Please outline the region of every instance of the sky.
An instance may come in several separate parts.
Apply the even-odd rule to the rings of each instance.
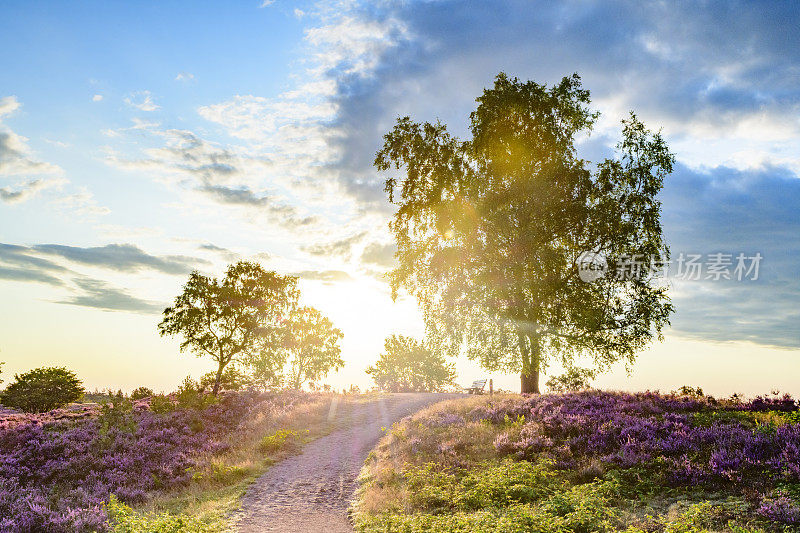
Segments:
[[[398,116],[446,123],[453,134],[463,136],[476,98],[498,73],[549,84],[578,72],[602,116],[590,136],[579,139],[579,154],[593,162],[613,155],[622,119],[633,109],[651,130],[661,130],[677,160],[661,194],[665,237],[674,255],[761,255],[757,279],[670,278],[676,312],[663,340],[644,350],[631,370],[618,366],[597,380],[598,387],[671,390],[689,384],[719,395],[800,392],[800,36],[800,6],[793,2],[710,2],[567,1],[558,3],[417,1],[253,2],[3,2],[0,11],[0,163],[0,361],[4,361],[2,379],[44,364],[74,369],[89,389],[148,387],[170,391],[188,374],[198,378],[214,364],[178,351],[178,339],[160,338],[156,329],[161,310],[178,294],[190,270],[220,276],[226,265],[240,259],[254,260],[275,271],[299,276],[304,302],[322,309],[343,331],[344,368],[326,380],[335,387],[371,385],[364,369],[376,359],[388,334],[422,335],[424,328],[414,300],[406,295],[393,302],[383,274],[392,268],[394,247],[387,225],[393,211],[371,160]],[[468,361],[457,360],[460,383],[491,376],[497,388],[519,390],[519,377],[486,373]]]

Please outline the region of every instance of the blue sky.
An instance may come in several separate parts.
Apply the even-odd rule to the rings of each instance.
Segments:
[[[475,98],[499,71],[549,84],[577,71],[603,115],[594,133],[579,146],[589,160],[610,155],[619,133],[619,120],[632,109],[652,128],[661,128],[678,160],[663,192],[665,232],[674,252],[763,254],[760,280],[751,283],[675,282],[673,297],[678,310],[664,343],[644,352],[630,377],[620,368],[600,380],[606,387],[670,389],[689,382],[721,392],[766,392],[771,386],[800,393],[800,236],[800,36],[800,10],[794,2],[708,2],[665,4],[602,1],[535,4],[528,2],[275,2],[46,3],[4,2],[0,14],[0,238],[0,357],[11,374],[42,364],[63,364],[77,369],[91,387],[174,386],[187,372],[199,376],[210,364],[177,353],[176,341],[157,338],[158,311],[176,294],[191,268],[215,274],[237,258],[255,259],[276,270],[300,275],[306,301],[325,310],[344,331],[346,368],[330,380],[336,385],[369,384],[362,370],[372,362],[389,332],[422,333],[415,305],[408,298],[393,305],[381,276],[391,265],[392,244],[386,226],[391,211],[371,162],[382,138],[398,115],[446,122],[455,134],[462,135]],[[464,382],[481,371],[459,361]],[[495,376],[508,389],[517,386],[514,376]]]

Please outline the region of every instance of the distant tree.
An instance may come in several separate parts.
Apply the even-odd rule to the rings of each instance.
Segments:
[[[660,133],[653,134],[632,114],[624,123],[617,156],[592,165],[576,155],[575,137],[589,133],[599,114],[589,110],[590,97],[575,74],[551,88],[499,74],[492,89],[485,90],[470,118],[470,139],[462,141],[451,136],[442,123],[413,123],[408,117],[400,118],[374,160],[379,171],[403,170],[399,178],[393,172],[384,184],[390,200],[398,206],[390,227],[396,238],[398,265],[390,277],[394,296],[403,286],[419,299],[431,340],[452,356],[465,352],[488,370],[520,372],[522,392],[539,392],[539,372],[553,356],[568,364],[578,355],[589,355],[600,368],[621,359],[632,364],[636,353],[662,332],[673,309],[665,289],[652,280],[650,258],[669,258],[660,223],[661,205],[657,196],[675,161]],[[579,260],[584,252],[600,253],[613,266],[619,260],[641,258],[644,263],[634,276],[604,276],[589,284],[578,277]]]
[[[283,276],[265,269],[257,263],[241,261],[228,267],[225,277],[221,280],[202,275],[196,271],[191,273],[182,293],[175,300],[173,306],[164,310],[163,319],[158,328],[161,335],[181,335],[183,340],[180,346],[181,351],[190,350],[199,357],[209,356],[218,364],[212,389],[215,396],[218,392],[223,373],[227,365],[237,358],[245,359],[256,354],[266,357],[281,358],[288,331],[286,321],[298,298],[297,277]]]
[[[131,395],[131,399],[135,401],[141,399],[153,396],[155,391],[147,387],[142,387],[137,388],[132,391]]]
[[[235,391],[240,390],[247,386],[249,377],[236,366],[229,365],[224,371],[220,378],[219,389],[226,391]],[[213,387],[216,379],[216,372],[210,372],[205,374],[201,377],[199,382],[200,388],[206,390]]]
[[[289,360],[288,365],[289,385],[296,389],[300,389],[305,382],[311,380],[316,381],[324,377],[332,370],[337,370],[344,365],[339,344],[343,334],[340,330],[334,327],[332,322],[319,311],[311,307],[300,307],[293,312],[291,318],[291,334],[288,343]]]
[[[3,392],[0,398],[0,403],[8,407],[16,408],[26,412],[32,412],[36,413],[50,411],[80,399],[84,391],[82,383],[73,372],[61,367],[45,367],[35,369],[23,374],[16,374],[15,379]]]
[[[454,365],[446,363],[444,357],[428,348],[421,342],[413,338],[400,335],[392,335],[386,339],[384,352],[374,366],[369,367],[366,372],[371,375],[377,386],[383,390],[393,392],[434,392],[443,390],[447,386],[453,383],[455,376]]]
[[[579,391],[591,388],[591,380],[596,377],[596,371],[590,369],[575,367],[569,367],[563,374],[556,376],[552,376],[546,383],[549,392],[559,393]]]

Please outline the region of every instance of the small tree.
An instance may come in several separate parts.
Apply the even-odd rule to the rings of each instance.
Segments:
[[[181,295],[176,298],[173,306],[163,310],[164,318],[158,327],[160,335],[183,335],[180,351],[191,350],[199,357],[210,356],[217,364],[212,394],[218,394],[223,373],[227,365],[235,359],[259,354],[263,357],[280,360],[288,331],[287,322],[290,310],[295,306],[299,293],[297,289],[297,277],[283,276],[265,269],[257,263],[241,261],[228,267],[225,277],[220,280],[202,275],[196,271],[191,273]]]
[[[301,307],[293,313],[291,323],[291,336],[289,342],[289,352],[290,356],[288,374],[291,386],[296,389],[300,389],[305,382],[311,380],[316,381],[325,376],[332,370],[337,370],[344,365],[339,344],[339,340],[343,337],[343,333],[338,329],[334,327],[332,322],[315,308],[309,307]]]
[[[455,378],[454,364],[447,364],[443,356],[426,347],[423,343],[413,338],[400,335],[392,335],[386,339],[384,352],[374,366],[368,368],[366,372],[371,375],[377,386],[383,390],[393,392],[437,392],[442,390],[448,385],[452,384]]]
[[[8,386],[0,397],[0,401],[3,405],[29,412],[39,413],[56,409],[81,398],[84,391],[82,383],[73,372],[61,367],[45,367],[35,369],[23,374],[15,374],[15,381]]]

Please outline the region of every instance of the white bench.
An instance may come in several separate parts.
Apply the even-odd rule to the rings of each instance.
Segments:
[[[487,380],[483,379],[481,380],[476,380],[469,386],[464,389],[470,394],[482,394],[485,387]]]

